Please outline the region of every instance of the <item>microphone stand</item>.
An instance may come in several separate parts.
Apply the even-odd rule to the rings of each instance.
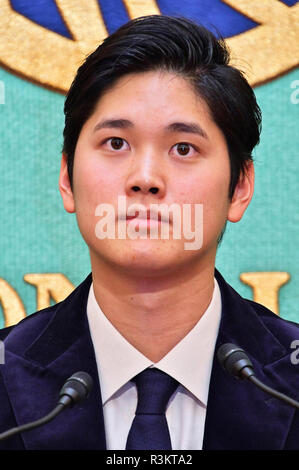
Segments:
[[[65,404],[61,403],[57,403],[59,404],[49,413],[45,416],[35,421],[10,429],[7,431],[0,434],[0,440],[3,440],[16,434],[33,429],[50,421],[55,417],[64,409],[65,405]]]

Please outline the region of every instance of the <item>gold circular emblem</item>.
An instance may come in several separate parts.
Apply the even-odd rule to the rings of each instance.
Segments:
[[[66,38],[35,23],[13,10],[9,0],[1,0],[0,7],[0,64],[12,72],[38,84],[62,93],[66,93],[79,66],[87,55],[95,49],[108,34],[98,2],[94,0],[56,0],[56,4],[65,23],[73,39]],[[226,40],[232,55],[231,64],[242,69],[252,86],[260,85],[296,67],[299,62],[299,2],[291,8],[278,0],[222,0],[229,6],[258,23],[257,27]],[[123,0],[126,8],[131,19],[146,15],[161,14],[155,0]]]

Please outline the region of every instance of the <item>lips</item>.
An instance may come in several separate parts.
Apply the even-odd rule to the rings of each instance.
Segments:
[[[142,210],[140,214],[138,212],[134,215],[130,216],[126,214],[126,220],[129,221],[134,219],[143,220],[148,220],[146,221],[152,220],[156,222],[165,222],[169,223],[170,221],[170,217],[162,216],[164,215],[159,212],[153,212],[152,210],[148,210],[145,214]]]
[[[156,220],[161,221],[161,214],[159,213],[156,215],[151,214],[150,211],[147,211],[146,214],[137,212],[135,215],[129,216],[127,214],[126,219],[127,220],[132,220],[136,218],[143,220]]]

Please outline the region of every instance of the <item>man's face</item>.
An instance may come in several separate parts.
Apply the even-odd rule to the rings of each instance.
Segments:
[[[86,121],[79,136],[75,152],[73,175],[73,192],[70,188],[66,168],[66,159],[63,155],[60,179],[60,189],[67,212],[76,212],[79,228],[90,250],[92,266],[106,266],[149,277],[184,269],[202,269],[214,263],[218,238],[227,219],[234,222],[240,219],[251,199],[253,184],[245,190],[242,186],[238,198],[231,202],[228,197],[230,178],[230,164],[226,141],[221,131],[211,118],[207,104],[198,97],[184,78],[165,72],[153,71],[144,73],[126,75],[101,97],[92,116]],[[203,242],[200,249],[193,250],[185,249],[186,239],[181,231],[181,238],[172,239],[173,221],[169,225],[169,239],[163,239],[160,233],[162,222],[134,220],[136,229],[148,234],[146,238],[117,238],[117,226],[121,223],[128,227],[133,221],[119,222],[118,209],[119,196],[126,197],[126,208],[135,203],[141,203],[148,210],[152,204],[178,205],[183,210],[183,205],[190,205],[193,232],[202,228],[196,227],[195,206],[201,204],[203,209]],[[99,239],[96,234],[96,226],[99,219],[95,209],[102,204],[108,204],[115,210],[116,238]],[[159,233],[158,239],[150,238],[150,226],[157,226]]]

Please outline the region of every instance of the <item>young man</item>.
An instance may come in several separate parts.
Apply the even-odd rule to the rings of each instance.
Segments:
[[[92,272],[84,282],[63,302],[30,316],[14,327],[5,332],[6,362],[2,368],[0,425],[2,430],[40,418],[55,406],[58,392],[66,378],[79,370],[87,371],[94,379],[94,388],[88,400],[62,413],[44,426],[0,442],[0,449],[265,449],[299,448],[299,426],[298,411],[243,381],[232,378],[222,369],[217,359],[218,348],[225,343],[236,344],[248,353],[258,377],[270,386],[298,399],[297,369],[290,359],[292,341],[299,336],[298,325],[281,319],[261,305],[241,298],[224,280],[215,267],[216,249],[227,221],[236,222],[241,219],[252,197],[254,186],[254,170],[251,153],[259,139],[261,114],[252,90],[240,72],[229,65],[229,56],[224,44],[205,29],[188,20],[161,16],[149,16],[129,22],[105,40],[80,67],[66,99],[64,141],[59,187],[66,212],[76,213],[79,228],[89,248]],[[197,237],[197,247],[191,247],[187,228]]]

